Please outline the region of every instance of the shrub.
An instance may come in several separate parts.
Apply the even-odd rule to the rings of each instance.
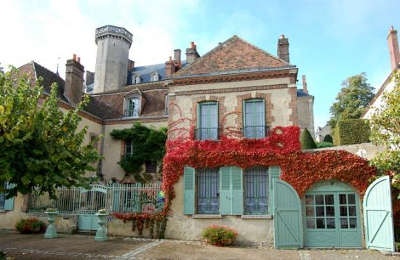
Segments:
[[[316,144],[317,146],[317,148],[321,148],[332,147],[333,145],[333,143],[332,142],[328,142],[324,141],[325,142],[321,142]]]
[[[213,225],[209,227],[208,227],[203,231],[202,235],[204,239],[205,239],[207,243],[218,246],[228,246],[234,243],[238,234],[236,231],[228,227],[224,226],[221,226]]]
[[[325,136],[323,140],[323,142],[328,142],[333,144],[333,140],[332,136],[328,134],[328,135]]]
[[[307,128],[305,128],[302,133],[300,139],[302,149],[313,149],[317,148],[317,147],[313,138]]]
[[[369,124],[367,120],[359,119],[351,119],[347,120],[339,120],[335,128],[334,135],[334,145],[341,145],[356,144],[369,142],[370,132],[370,128]]]
[[[46,229],[46,224],[38,219],[36,218],[30,218],[26,219],[22,219],[18,221],[16,225],[16,229],[22,234],[39,233],[44,233]]]

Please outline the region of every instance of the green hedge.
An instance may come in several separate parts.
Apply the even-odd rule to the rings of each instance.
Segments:
[[[313,149],[317,148],[317,147],[313,138],[307,128],[305,128],[302,133],[300,139],[302,149]]]
[[[335,128],[333,137],[335,145],[341,145],[356,144],[369,142],[370,132],[370,128],[369,124],[367,120],[359,119],[351,119],[347,120],[342,120],[338,122]]]

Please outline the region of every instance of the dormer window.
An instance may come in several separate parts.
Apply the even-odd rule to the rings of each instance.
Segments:
[[[153,72],[151,76],[151,81],[159,81],[159,74],[157,72]]]
[[[135,84],[140,84],[141,82],[141,77],[140,76],[136,76],[135,79]]]
[[[132,97],[127,97],[125,103],[125,107],[124,116],[127,117],[139,117],[140,100],[138,96],[130,96]]]

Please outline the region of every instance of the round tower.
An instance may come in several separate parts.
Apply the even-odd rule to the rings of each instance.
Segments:
[[[110,25],[106,25],[96,29],[95,40],[97,47],[97,51],[95,71],[95,76],[93,93],[99,93],[107,91],[114,90],[126,85],[127,81],[127,75],[129,55],[129,51],[132,41],[132,34],[124,28]]]

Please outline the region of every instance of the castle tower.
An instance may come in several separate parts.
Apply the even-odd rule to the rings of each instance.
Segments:
[[[94,88],[93,93],[99,93],[112,90],[116,90],[121,87],[126,85],[127,81],[127,76],[129,56],[129,51],[132,41],[132,34],[124,28],[110,25],[107,25],[96,29],[95,40],[97,47]]]

